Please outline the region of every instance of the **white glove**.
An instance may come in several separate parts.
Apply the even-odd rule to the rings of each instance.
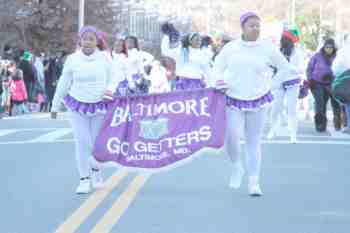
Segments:
[[[220,90],[223,89],[227,90],[228,88],[228,84],[223,80],[217,80],[215,84],[215,88]]]
[[[103,98],[105,100],[113,100],[113,95],[112,91],[108,90],[107,89],[104,93]]]
[[[134,81],[130,81],[128,84],[129,89],[134,90],[136,89],[136,85]]]

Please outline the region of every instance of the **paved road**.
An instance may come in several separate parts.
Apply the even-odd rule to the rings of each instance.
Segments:
[[[246,178],[240,190],[232,190],[227,187],[231,168],[227,158],[219,151],[204,150],[201,156],[191,163],[171,171],[150,176],[109,168],[105,169],[106,187],[89,195],[79,196],[74,194],[78,179],[74,158],[74,150],[71,130],[64,116],[55,121],[48,119],[44,113],[20,118],[0,120],[0,157],[2,184],[0,195],[1,216],[0,221],[0,232],[5,233],[67,233],[71,232],[84,233],[90,232],[97,233],[111,232],[116,233],[277,233],[350,233],[350,203],[347,198],[350,194],[350,180],[348,176],[350,169],[350,136],[334,132],[323,135],[314,133],[311,122],[303,121],[300,126],[298,144],[289,144],[283,128],[280,132],[282,136],[272,141],[265,141],[263,147],[262,188],[265,195],[261,198],[252,198],[247,195]]]

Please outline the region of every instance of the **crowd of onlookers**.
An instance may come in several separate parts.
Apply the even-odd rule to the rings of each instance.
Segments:
[[[50,111],[52,101],[55,93],[57,82],[61,74],[67,53],[63,52],[53,55],[46,55],[42,53],[36,54],[28,50],[13,49],[9,47],[5,47],[0,66],[0,78],[1,82],[0,89],[0,117],[17,115],[34,112],[46,112]],[[335,76],[334,68],[332,69],[333,62],[337,57],[337,47],[334,40],[330,39],[325,41],[319,50],[309,56],[305,56],[305,79],[310,94],[308,99],[312,102],[307,109],[303,109],[309,112],[313,107],[314,111],[314,121],[316,130],[320,132],[326,131],[327,127],[327,107],[330,101],[333,112],[333,124],[336,130],[343,128],[345,132],[349,133],[350,129],[348,121],[350,107],[340,103],[333,96],[330,89]],[[132,57],[132,51],[136,48],[139,54],[152,59],[143,59],[148,61],[144,64],[145,74],[150,83],[157,83],[158,86],[151,85],[147,88],[149,93],[161,92],[174,89],[177,77],[175,60],[168,56],[161,56],[158,61],[150,54],[138,48],[137,38],[130,37],[128,40],[116,40],[109,52],[113,59],[118,59],[118,57],[113,57],[123,53],[127,54],[129,61]],[[215,43],[212,38],[207,36],[201,38],[201,49],[210,51],[212,63],[214,63],[216,56],[224,45],[230,41],[230,38],[223,37]],[[162,88],[158,87],[163,79],[166,80],[166,88]],[[309,101],[301,100],[300,102],[305,106]],[[130,52],[124,52],[127,48]]]
[[[0,111],[0,117],[19,115],[34,112],[46,112],[50,110],[50,107],[56,87],[57,82],[63,67],[64,60],[66,56],[66,52],[53,56],[48,56],[44,54],[36,54],[26,50],[13,49],[9,47],[6,47],[0,62],[0,78],[1,82],[0,89],[0,96],[1,100]]]

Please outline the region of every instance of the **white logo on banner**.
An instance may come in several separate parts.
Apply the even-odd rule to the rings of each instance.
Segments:
[[[140,123],[140,134],[139,136],[146,139],[159,139],[163,136],[167,134],[168,134],[168,119],[162,118],[163,119],[151,120],[142,120]]]

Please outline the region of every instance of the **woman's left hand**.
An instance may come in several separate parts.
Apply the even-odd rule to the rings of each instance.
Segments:
[[[113,92],[109,90],[107,90],[104,92],[103,99],[104,100],[113,100]]]
[[[225,92],[228,88],[228,87],[227,83],[223,80],[217,80],[215,84],[215,88],[221,91]]]

